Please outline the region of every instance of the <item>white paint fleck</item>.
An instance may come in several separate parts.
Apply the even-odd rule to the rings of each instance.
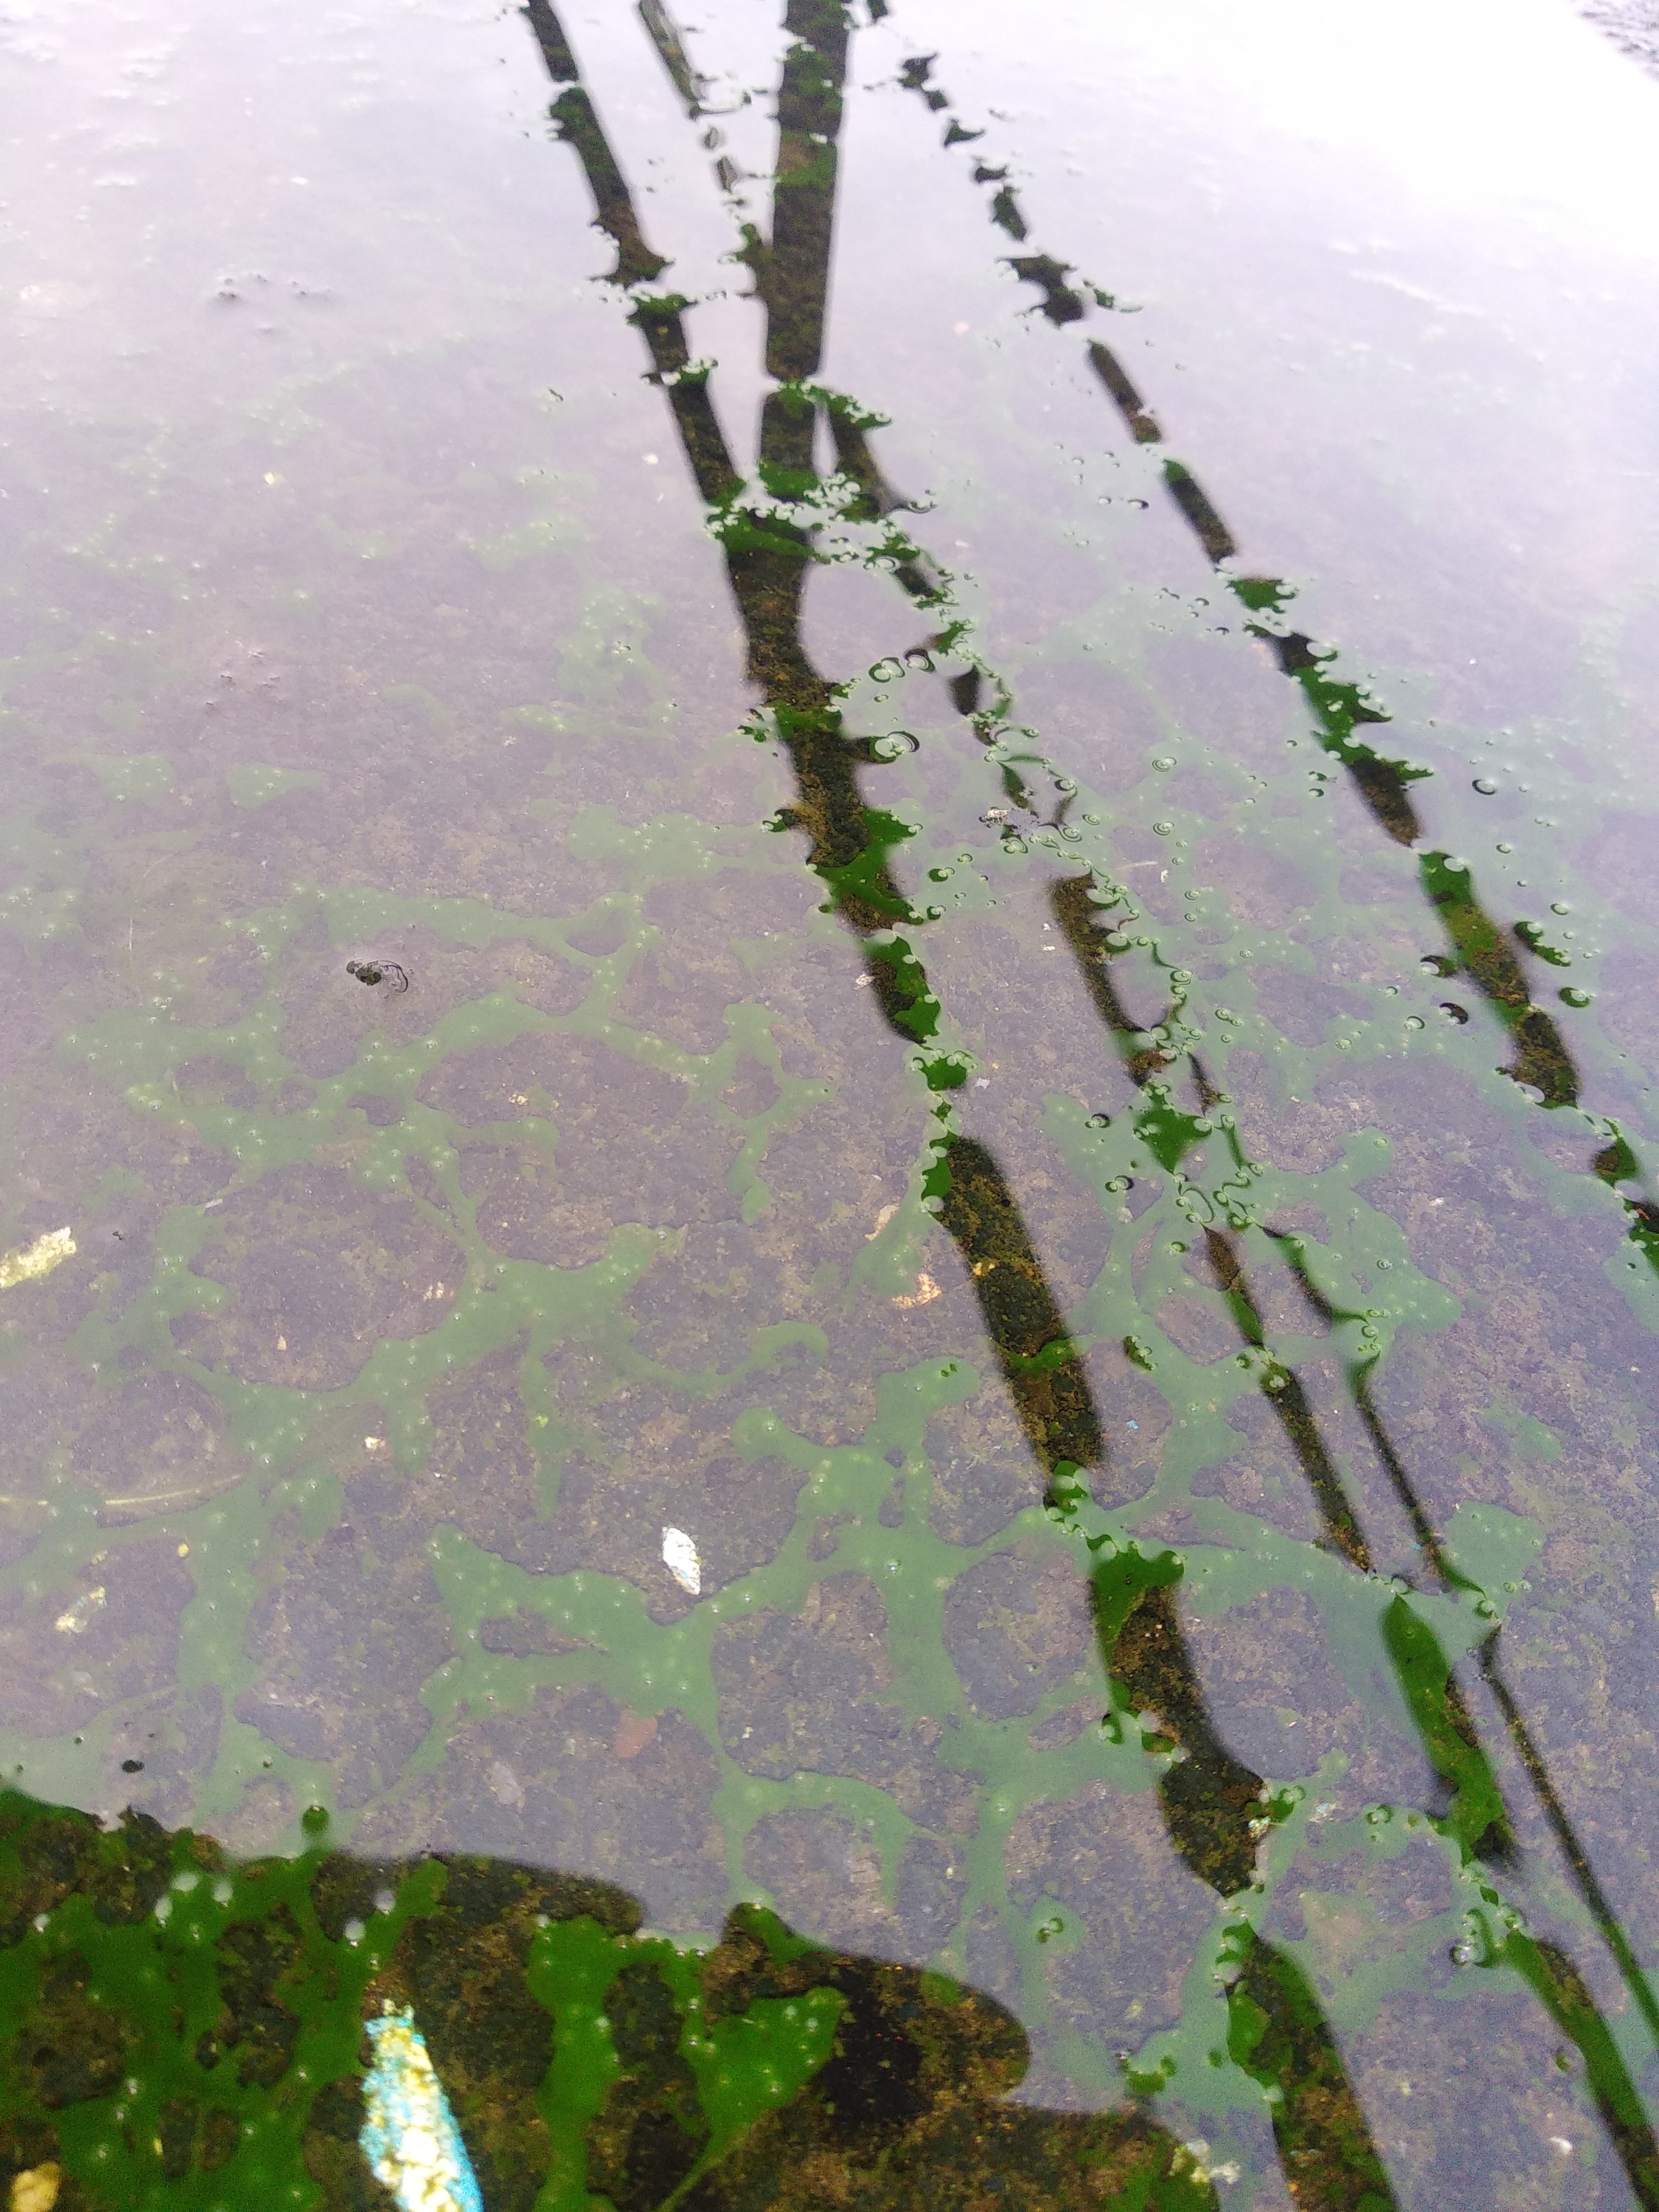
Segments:
[[[685,1531],[672,1527],[664,1527],[662,1540],[662,1559],[675,1578],[690,1595],[697,1595],[701,1594],[701,1565],[694,1540]]]

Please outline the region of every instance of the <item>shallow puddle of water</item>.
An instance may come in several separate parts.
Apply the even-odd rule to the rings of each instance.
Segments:
[[[1656,255],[1659,87],[1555,0],[1332,26],[1325,9],[884,8],[494,9],[459,0],[313,14],[85,3],[4,20],[16,135],[8,222],[4,1200],[0,1282],[0,2172],[18,2207],[451,2204],[509,2208],[817,2205],[1659,2206],[1655,1740],[1659,1319]]]

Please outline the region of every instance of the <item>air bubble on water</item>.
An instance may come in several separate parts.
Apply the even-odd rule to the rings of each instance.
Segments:
[[[1571,1007],[1581,1010],[1589,1006],[1592,1002],[1592,994],[1577,987],[1565,987],[1561,989],[1559,995],[1564,1003]]]
[[[1415,1016],[1410,1016],[1406,1018],[1404,1025],[1407,1030],[1422,1030],[1426,1025],[1421,1018]]]
[[[1569,902],[1559,901],[1552,903],[1551,912],[1559,916],[1564,916],[1571,914],[1573,910]]]
[[[868,672],[871,680],[878,684],[891,683],[902,678],[906,672],[903,663],[894,658],[889,657],[879,660],[870,667]]]
[[[1172,770],[1177,763],[1173,757],[1162,756],[1155,758],[1152,763],[1153,767],[1157,771],[1164,772]]]
[[[1484,777],[1480,777],[1474,780],[1473,788],[1478,793],[1483,795],[1493,795],[1498,787],[1493,780]]]
[[[1156,821],[1151,825],[1154,834],[1162,836],[1167,836],[1172,834],[1174,825],[1169,821]]]

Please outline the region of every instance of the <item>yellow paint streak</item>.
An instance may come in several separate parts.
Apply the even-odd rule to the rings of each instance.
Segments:
[[[11,2179],[9,2196],[9,2212],[52,2212],[58,2201],[62,2175],[58,2164],[50,2161],[37,2167],[15,2173]]]
[[[70,1226],[42,1234],[30,1247],[6,1253],[0,1260],[0,1290],[9,1289],[22,1282],[43,1278],[77,1251]]]

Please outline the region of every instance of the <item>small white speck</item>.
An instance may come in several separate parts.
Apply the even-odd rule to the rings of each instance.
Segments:
[[[1553,2147],[1564,2155],[1571,2155],[1574,2148],[1571,2140],[1561,2136],[1553,2136],[1548,2139]]]
[[[662,1533],[662,1559],[675,1578],[690,1595],[696,1595],[701,1594],[701,1565],[694,1540],[686,1532],[673,1527],[665,1527]]]

